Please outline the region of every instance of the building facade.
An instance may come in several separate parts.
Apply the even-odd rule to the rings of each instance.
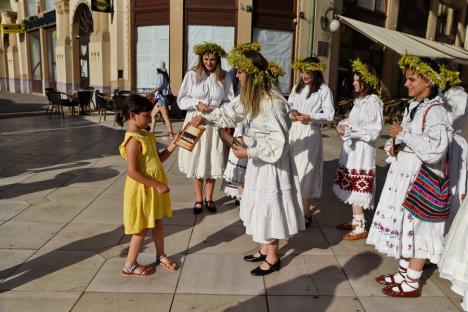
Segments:
[[[338,14],[376,25],[463,47],[466,43],[465,36],[466,0],[337,0],[333,1],[317,0],[113,0],[10,0],[1,9],[0,19],[2,24],[24,24],[24,33],[8,34],[2,29],[2,44],[0,48],[0,89],[12,92],[30,92],[43,93],[47,87],[64,91],[72,91],[91,87],[100,90],[122,89],[140,91],[151,89],[155,82],[154,65],[164,60],[170,73],[172,90],[176,93],[187,69],[195,65],[197,59],[192,51],[193,45],[207,41],[217,42],[228,51],[236,44],[257,41],[262,44],[262,54],[284,67],[287,73],[280,81],[281,92],[288,94],[298,76],[289,67],[294,58],[316,55],[327,64],[325,79],[338,97],[348,97],[350,92],[349,60],[358,57],[372,64],[381,75],[391,95],[399,95],[403,92],[400,73],[396,64],[397,54],[375,43],[355,30],[342,24],[338,32],[330,33],[327,23]],[[112,6],[108,12],[95,11],[98,4]],[[230,69],[224,60],[223,68]]]

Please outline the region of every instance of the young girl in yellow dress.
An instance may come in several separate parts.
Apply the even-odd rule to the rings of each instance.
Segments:
[[[124,222],[125,234],[132,236],[126,261],[122,271],[122,276],[146,276],[154,273],[154,267],[138,264],[137,258],[145,238],[147,230],[150,229],[156,249],[156,263],[170,270],[177,270],[177,263],[165,255],[162,217],[172,217],[172,214],[167,177],[162,164],[176,148],[175,139],[162,153],[157,152],[155,134],[144,130],[151,119],[151,111],[154,105],[147,98],[137,95],[129,95],[123,113],[117,116],[117,122],[122,126],[124,122],[128,120],[128,128],[123,142],[119,147],[120,153],[127,161],[128,176],[125,183],[124,194]]]

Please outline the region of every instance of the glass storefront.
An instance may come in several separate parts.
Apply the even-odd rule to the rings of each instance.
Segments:
[[[39,32],[33,32],[29,34],[29,42],[30,64],[33,92],[42,92],[42,85],[41,52],[41,46]]]
[[[56,31],[54,30],[50,30],[46,32],[47,47],[48,69],[48,73],[49,81],[53,81],[54,82],[57,80],[56,75],[56,57],[55,53],[56,43]]]

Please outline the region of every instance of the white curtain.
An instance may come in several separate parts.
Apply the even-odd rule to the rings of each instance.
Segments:
[[[212,42],[220,45],[228,54],[234,46],[234,41],[235,27],[222,26],[190,25],[188,27],[187,45],[188,43],[187,64],[188,64],[187,68],[190,69],[198,63],[198,56],[193,53],[193,46],[199,44],[206,42]],[[229,67],[225,58],[223,58],[221,63],[223,69],[228,71],[231,67]]]
[[[289,94],[290,91],[291,71],[290,67],[292,58],[293,46],[293,33],[288,31],[271,30],[269,29],[254,28],[253,35],[253,42],[258,42],[262,45],[261,54],[269,61],[273,61],[283,68],[286,74],[279,79],[279,88],[283,94]]]
[[[148,90],[154,88],[156,82],[155,77],[156,70],[155,65],[162,61],[164,61],[166,65],[166,69],[169,70],[169,25],[157,25],[153,26],[137,27],[137,47],[136,51],[137,61],[137,88],[140,93]]]

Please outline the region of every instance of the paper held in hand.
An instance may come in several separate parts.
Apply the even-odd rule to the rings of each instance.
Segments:
[[[181,135],[179,137],[176,141],[175,144],[191,152],[198,141],[199,141],[205,130],[205,127],[202,126],[196,127],[191,126],[193,125],[187,124],[182,131]]]

